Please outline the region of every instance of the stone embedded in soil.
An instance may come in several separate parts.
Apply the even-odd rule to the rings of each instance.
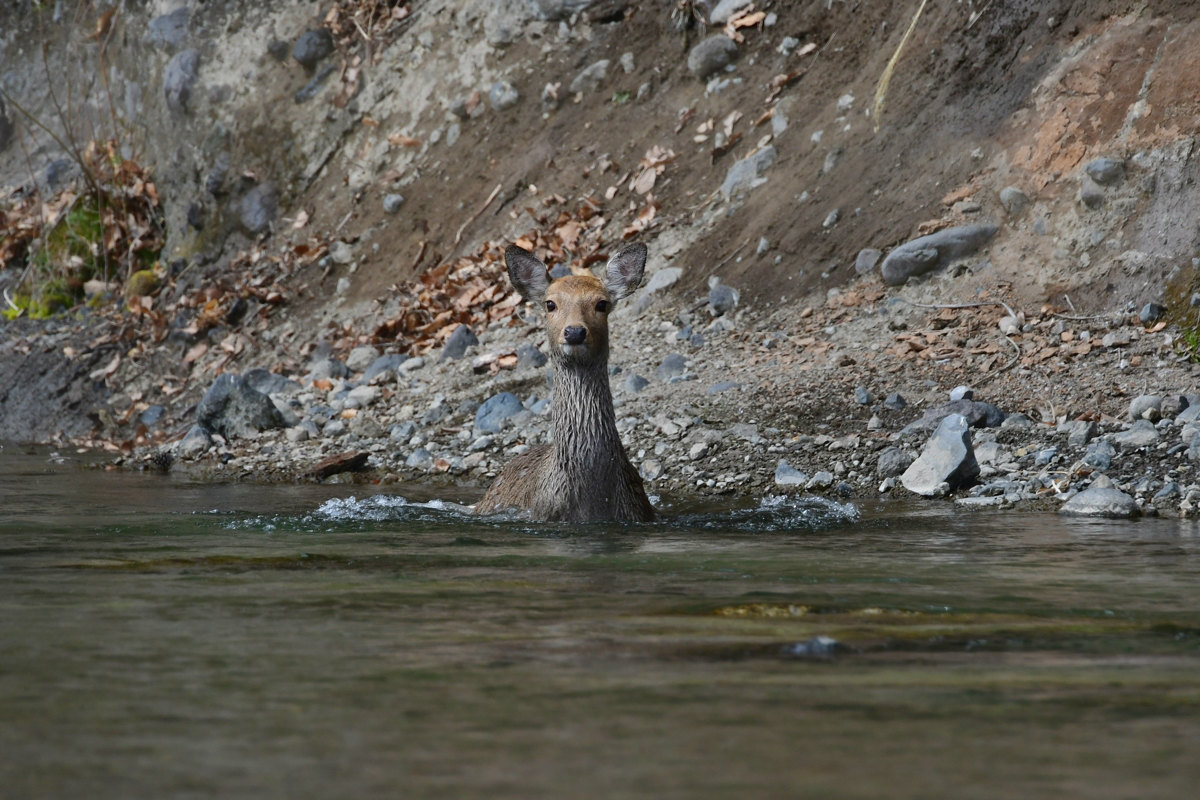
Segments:
[[[1100,157],[1088,162],[1084,168],[1087,175],[1096,183],[1103,186],[1112,185],[1119,182],[1124,176],[1125,169],[1123,160],[1105,157]]]
[[[465,324],[461,324],[451,333],[442,350],[439,361],[456,360],[463,358],[468,347],[478,345],[479,341],[470,327]]]
[[[155,18],[148,23],[145,41],[152,46],[168,51],[173,51],[180,47],[186,39],[188,31],[189,10],[185,6]]]
[[[740,296],[739,292],[731,287],[720,282],[718,278],[714,276],[710,281],[710,286],[707,299],[710,309],[714,315],[721,316],[731,311],[737,306]]]
[[[890,446],[881,451],[878,457],[876,471],[879,477],[884,478],[900,476],[910,467],[915,459],[911,454],[896,446]]]
[[[775,163],[777,152],[773,146],[769,145],[734,163],[729,169],[720,189],[726,199],[737,197],[766,182],[766,178],[761,176]]]
[[[1094,481],[1092,486],[1070,498],[1058,511],[1063,514],[1110,518],[1130,518],[1138,515],[1140,510],[1134,498],[1116,487],[1108,478],[1102,475]]]
[[[192,47],[176,54],[168,63],[163,73],[163,90],[168,109],[177,114],[186,113],[198,75],[201,58],[200,52]]]
[[[901,431],[902,435],[918,435],[930,433],[940,424],[943,419],[952,414],[961,414],[972,428],[991,428],[1000,426],[1007,417],[1004,412],[991,403],[962,398],[925,411],[921,418],[909,424]]]
[[[973,254],[989,241],[999,228],[992,224],[976,224],[951,228],[911,240],[892,251],[882,263],[881,272],[884,283],[890,286],[902,285],[910,278],[944,267],[953,261]]]
[[[506,81],[498,81],[494,83],[489,91],[489,102],[493,109],[497,111],[504,111],[516,105],[519,100],[519,94],[516,88],[510,83]]]
[[[701,41],[690,50],[687,60],[688,70],[699,79],[704,80],[725,67],[733,61],[737,54],[738,50],[736,43],[731,39],[723,34],[716,34]]]
[[[285,427],[285,419],[268,396],[250,386],[236,373],[225,373],[217,378],[197,406],[197,424],[226,438],[243,437],[268,429]]]
[[[792,466],[785,460],[780,459],[775,470],[774,481],[777,486],[803,486],[810,480],[808,475]]]
[[[886,409],[893,411],[900,411],[907,407],[908,404],[904,397],[897,393],[890,393],[885,399],[883,404]]]
[[[1151,446],[1158,443],[1160,436],[1154,424],[1146,419],[1140,419],[1133,422],[1129,429],[1116,434],[1112,435],[1112,442],[1123,449],[1128,450]]]
[[[537,369],[544,366],[548,360],[547,356],[537,347],[534,345],[526,343],[517,347],[516,352],[519,368]]]
[[[568,90],[573,94],[596,91],[608,76],[608,70],[611,62],[607,59],[603,59],[590,65],[580,72],[572,81]]]
[[[243,229],[251,235],[256,235],[267,231],[276,216],[278,209],[278,193],[273,183],[267,181],[257,185],[248,191],[242,198],[239,204],[239,220]]]
[[[243,382],[248,386],[264,394],[295,394],[301,390],[301,385],[295,381],[262,368],[252,368],[242,375]]]
[[[198,424],[192,426],[178,445],[178,454],[184,458],[193,458],[207,451],[212,443],[210,431]]]
[[[292,49],[292,57],[307,70],[313,70],[319,62],[334,52],[334,44],[331,32],[327,28],[321,27],[314,29],[308,30],[298,38]]]
[[[1079,193],[1078,197],[1081,203],[1088,209],[1097,209],[1104,205],[1106,199],[1103,189],[1094,181],[1089,177],[1085,176],[1081,181]]]
[[[362,372],[374,362],[380,355],[379,351],[374,347],[370,345],[363,345],[352,349],[346,360],[346,366],[353,373]]]
[[[1144,326],[1158,321],[1165,317],[1167,310],[1166,306],[1160,303],[1154,302],[1150,302],[1145,304],[1139,313],[1139,319]]]
[[[901,484],[913,493],[925,496],[941,495],[945,489],[952,491],[972,483],[979,476],[979,466],[974,455],[967,418],[955,412],[942,420],[932,438],[927,442],[920,455],[901,476]]]
[[[1089,445],[1083,459],[1083,464],[1102,472],[1106,471],[1111,468],[1112,460],[1116,454],[1116,450],[1112,443],[1105,440],[1099,440]]]
[[[668,354],[660,363],[656,370],[656,375],[660,381],[667,382],[672,378],[680,376],[684,374],[686,367],[686,360],[684,356],[678,353],[673,353]]]
[[[1162,397],[1155,395],[1141,395],[1132,400],[1129,407],[1128,416],[1129,420],[1133,421],[1144,419],[1155,422],[1161,417]]]
[[[1015,186],[1007,186],[999,194],[999,199],[1008,216],[1012,217],[1019,216],[1030,205],[1030,201],[1027,195],[1019,188]]]
[[[363,380],[369,382],[375,381],[378,378],[386,377],[387,373],[397,371],[405,361],[405,357],[399,354],[385,354],[379,356],[369,363],[363,374]]]
[[[649,385],[649,381],[641,375],[635,374],[631,374],[626,377],[624,384],[625,390],[630,393],[634,394],[641,391]]]
[[[405,201],[405,197],[401,194],[395,193],[390,193],[385,195],[383,202],[383,208],[386,214],[397,214]]]
[[[488,398],[478,409],[475,416],[474,427],[476,434],[485,433],[496,433],[502,430],[506,422],[519,413],[525,410],[519,398],[509,392],[503,392]]]
[[[856,257],[855,266],[855,272],[859,275],[864,275],[872,272],[879,262],[882,256],[882,251],[872,248],[866,248],[859,251]]]

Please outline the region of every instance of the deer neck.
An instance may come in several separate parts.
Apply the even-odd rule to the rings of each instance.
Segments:
[[[616,426],[614,409],[608,378],[607,359],[586,365],[560,364],[555,376],[554,397],[551,407],[551,416],[554,432],[554,446],[557,465],[571,478],[592,481],[617,469],[624,461],[624,452]]]

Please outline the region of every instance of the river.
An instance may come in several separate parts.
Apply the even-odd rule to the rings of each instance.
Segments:
[[[765,499],[727,506],[664,506],[663,522],[646,526],[551,526],[470,518],[423,487],[216,485],[85,467],[75,458],[9,447],[0,450],[0,798],[461,798],[1194,797],[1200,774],[1200,529],[1191,520],[1094,521],[1031,513],[963,512],[947,502],[838,504],[825,501]]]

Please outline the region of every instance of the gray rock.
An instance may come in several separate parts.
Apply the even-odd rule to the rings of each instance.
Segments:
[[[534,345],[526,343],[521,345],[516,349],[516,353],[518,360],[518,366],[523,369],[537,369],[545,366],[548,361],[547,357],[539,348]]]
[[[1003,429],[1018,430],[1026,430],[1034,427],[1034,422],[1027,416],[1019,412],[1015,412],[1006,416],[1000,427]]]
[[[900,411],[907,407],[908,403],[899,393],[890,393],[885,399],[883,404],[886,409],[893,411]]]
[[[242,376],[242,381],[250,388],[267,395],[276,394],[287,395],[296,394],[302,390],[301,384],[276,373],[271,372],[263,368],[254,368],[245,372]]]
[[[177,50],[186,40],[188,30],[189,10],[185,7],[181,7],[172,12],[157,17],[148,23],[145,41],[152,46],[171,52]]]
[[[663,466],[659,461],[652,459],[647,459],[643,461],[639,470],[642,478],[647,481],[653,481],[658,479],[663,473]]]
[[[636,393],[641,391],[649,385],[649,381],[641,375],[635,374],[631,374],[626,377],[624,384],[625,390],[630,393]]]
[[[406,358],[399,354],[385,354],[374,359],[366,368],[363,375],[363,380],[367,382],[372,382],[390,372],[399,370],[400,366],[405,362]]]
[[[217,378],[197,406],[197,425],[220,434],[227,439],[247,436],[267,429],[285,427],[285,419],[268,396],[246,384],[238,374],[226,373]]]
[[[290,443],[298,443],[306,441],[312,438],[311,431],[306,427],[301,425],[297,425],[292,427],[286,428],[284,432],[286,440]]]
[[[603,59],[592,64],[583,70],[574,78],[569,86],[569,91],[573,94],[584,92],[595,92],[608,77],[608,70],[611,62],[607,59]]]
[[[7,110],[2,98],[0,98],[0,152],[4,152],[13,140],[15,127],[12,121],[7,114]]]
[[[979,444],[974,448],[976,459],[981,465],[1001,463],[1007,459],[1009,455],[999,443],[995,441],[986,441]]]
[[[901,475],[911,466],[915,459],[912,455],[898,447],[890,446],[880,452],[877,463],[876,472],[882,478],[895,477]]]
[[[1082,516],[1112,518],[1131,518],[1137,516],[1140,512],[1135,499],[1117,488],[1104,476],[1099,477],[1092,486],[1069,499],[1058,511],[1063,514]]]
[[[1082,462],[1100,472],[1107,471],[1111,466],[1112,460],[1116,454],[1116,450],[1112,443],[1105,440],[1098,440],[1089,445]]]
[[[709,307],[716,316],[721,316],[731,311],[737,306],[739,299],[739,292],[731,287],[721,283],[714,277],[710,283],[708,298]]]
[[[334,358],[326,357],[312,362],[305,378],[310,382],[325,379],[344,379],[349,377],[351,373],[348,367],[342,362]]]
[[[999,427],[1004,421],[1006,417],[1005,413],[992,404],[980,401],[970,400],[966,398],[944,404],[938,407],[926,410],[921,418],[907,425],[902,431],[903,435],[923,435],[933,431],[948,415],[961,414],[972,428],[988,428]]]
[[[385,195],[383,202],[383,208],[385,213],[392,214],[398,213],[400,209],[405,202],[405,197],[397,193],[390,193]]]
[[[425,365],[425,360],[423,356],[413,356],[403,361],[399,368],[402,373],[407,374],[422,369]]]
[[[900,481],[909,491],[925,496],[941,495],[946,487],[951,491],[972,484],[979,475],[979,466],[974,455],[967,419],[960,414],[951,414],[942,421],[931,439],[927,442],[920,455],[901,476]]]
[[[1167,314],[1167,309],[1165,305],[1154,302],[1148,302],[1141,310],[1139,314],[1139,318],[1143,325],[1148,325],[1161,319]]]
[[[1112,442],[1123,449],[1128,450],[1156,445],[1160,438],[1158,431],[1153,423],[1145,419],[1140,419],[1133,422],[1129,429],[1116,434],[1112,435]]]
[[[737,54],[738,50],[736,43],[731,39],[723,34],[716,34],[701,41],[690,50],[687,60],[687,67],[690,72],[699,79],[704,80],[725,67],[733,61]]]
[[[881,272],[885,284],[895,286],[904,284],[909,278],[941,268],[953,261],[971,255],[987,243],[997,233],[998,227],[991,224],[977,224],[950,228],[909,241],[893,250],[882,263]]]
[[[1144,419],[1155,423],[1161,416],[1162,399],[1160,395],[1141,395],[1131,401],[1128,412],[1128,417],[1131,421]]]
[[[1079,193],[1079,200],[1086,207],[1090,209],[1097,209],[1104,205],[1106,199],[1102,188],[1094,181],[1088,177],[1084,177],[1081,181]]]
[[[516,105],[519,100],[519,94],[516,88],[512,84],[507,81],[498,81],[494,83],[489,91],[489,102],[493,109],[497,111],[504,111]]]
[[[999,198],[1000,202],[1005,209],[1008,216],[1013,217],[1018,216],[1024,212],[1030,204],[1029,198],[1020,188],[1013,186],[1009,186],[1000,191]]]
[[[256,235],[266,232],[270,227],[278,211],[278,196],[277,191],[273,183],[268,181],[259,184],[254,187],[243,196],[239,204],[239,219],[242,227],[249,235]]]
[[[741,195],[766,182],[766,178],[761,176],[775,163],[777,152],[773,146],[769,145],[734,163],[729,169],[720,189],[725,198],[729,199]]]
[[[1180,415],[1190,408],[1190,403],[1185,395],[1175,394],[1164,396],[1160,408],[1160,413],[1162,418],[1171,419],[1178,419]]]
[[[334,52],[334,43],[332,35],[328,29],[322,27],[307,31],[298,38],[292,49],[292,57],[307,70],[314,70],[319,62]]]
[[[1173,481],[1168,481],[1153,497],[1153,502],[1158,503],[1171,500],[1178,498],[1182,495],[1182,490],[1179,484]]]
[[[723,25],[733,14],[749,5],[754,0],[721,0],[715,4],[709,16],[710,22],[715,25]]]
[[[409,420],[391,426],[388,431],[388,436],[391,441],[401,443],[408,442],[417,431],[417,426],[413,421]]]
[[[973,400],[974,394],[972,389],[964,385],[960,385],[951,390],[949,397],[951,402],[956,402],[960,400]]]
[[[855,388],[854,393],[855,401],[860,405],[866,406],[874,402],[874,398],[871,392],[865,387],[860,386]]]
[[[502,430],[505,424],[513,417],[525,410],[523,405],[518,397],[510,392],[502,392],[489,398],[480,407],[475,415],[474,428],[476,434],[487,433],[496,433]]]
[[[198,424],[192,426],[178,445],[178,456],[185,458],[195,458],[208,450],[212,443],[210,431]]]
[[[410,453],[405,462],[407,467],[427,471],[433,467],[434,459],[431,453],[427,450],[423,448],[419,448]]]
[[[440,361],[461,359],[465,354],[467,348],[479,344],[478,339],[469,326],[461,323],[451,334],[443,347]]]
[[[822,228],[829,229],[835,226],[840,219],[840,209],[836,208],[830,211],[823,221]]]
[[[706,391],[707,396],[721,393],[728,391],[743,388],[743,383],[735,381],[720,381],[710,386]]]
[[[866,248],[859,251],[856,258],[855,265],[855,270],[856,274],[861,275],[867,274],[873,271],[878,264],[882,256],[882,251],[872,248]]]
[[[648,295],[668,288],[677,282],[682,274],[682,268],[676,267],[666,267],[658,270],[652,275],[642,290],[643,295]]]
[[[684,356],[678,353],[672,353],[668,354],[662,361],[656,370],[656,375],[660,381],[664,382],[669,381],[672,377],[681,376],[684,372],[686,368],[686,360]]]
[[[1068,435],[1067,442],[1069,446],[1078,448],[1086,446],[1099,435],[1099,427],[1094,421],[1080,421],[1075,423]]]
[[[177,114],[186,113],[198,75],[201,59],[200,52],[192,47],[178,53],[169,61],[164,71],[163,84],[165,98],[169,110]]]
[[[362,372],[368,368],[380,355],[379,351],[374,347],[370,345],[364,345],[353,348],[346,360],[346,366],[353,373]]]
[[[827,489],[833,485],[834,477],[832,473],[828,471],[823,470],[817,472],[805,483],[805,490],[822,490]]]
[[[1125,172],[1124,161],[1117,159],[1105,157],[1101,157],[1089,161],[1084,168],[1087,175],[1097,184],[1104,186],[1116,184],[1123,179]]]
[[[595,0],[532,0],[532,4],[537,15],[542,19],[553,21],[565,20],[585,10],[592,4]]]

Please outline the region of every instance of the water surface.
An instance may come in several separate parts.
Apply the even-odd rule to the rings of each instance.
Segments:
[[[108,472],[8,447],[0,459],[0,798],[268,797],[680,797],[1193,797],[1200,775],[1200,527],[1189,521],[1096,522],[1040,514],[964,513],[944,503],[841,506],[804,501],[753,502],[737,508],[666,507],[663,522],[648,526],[549,526],[468,518],[419,487],[206,485],[160,476]]]

